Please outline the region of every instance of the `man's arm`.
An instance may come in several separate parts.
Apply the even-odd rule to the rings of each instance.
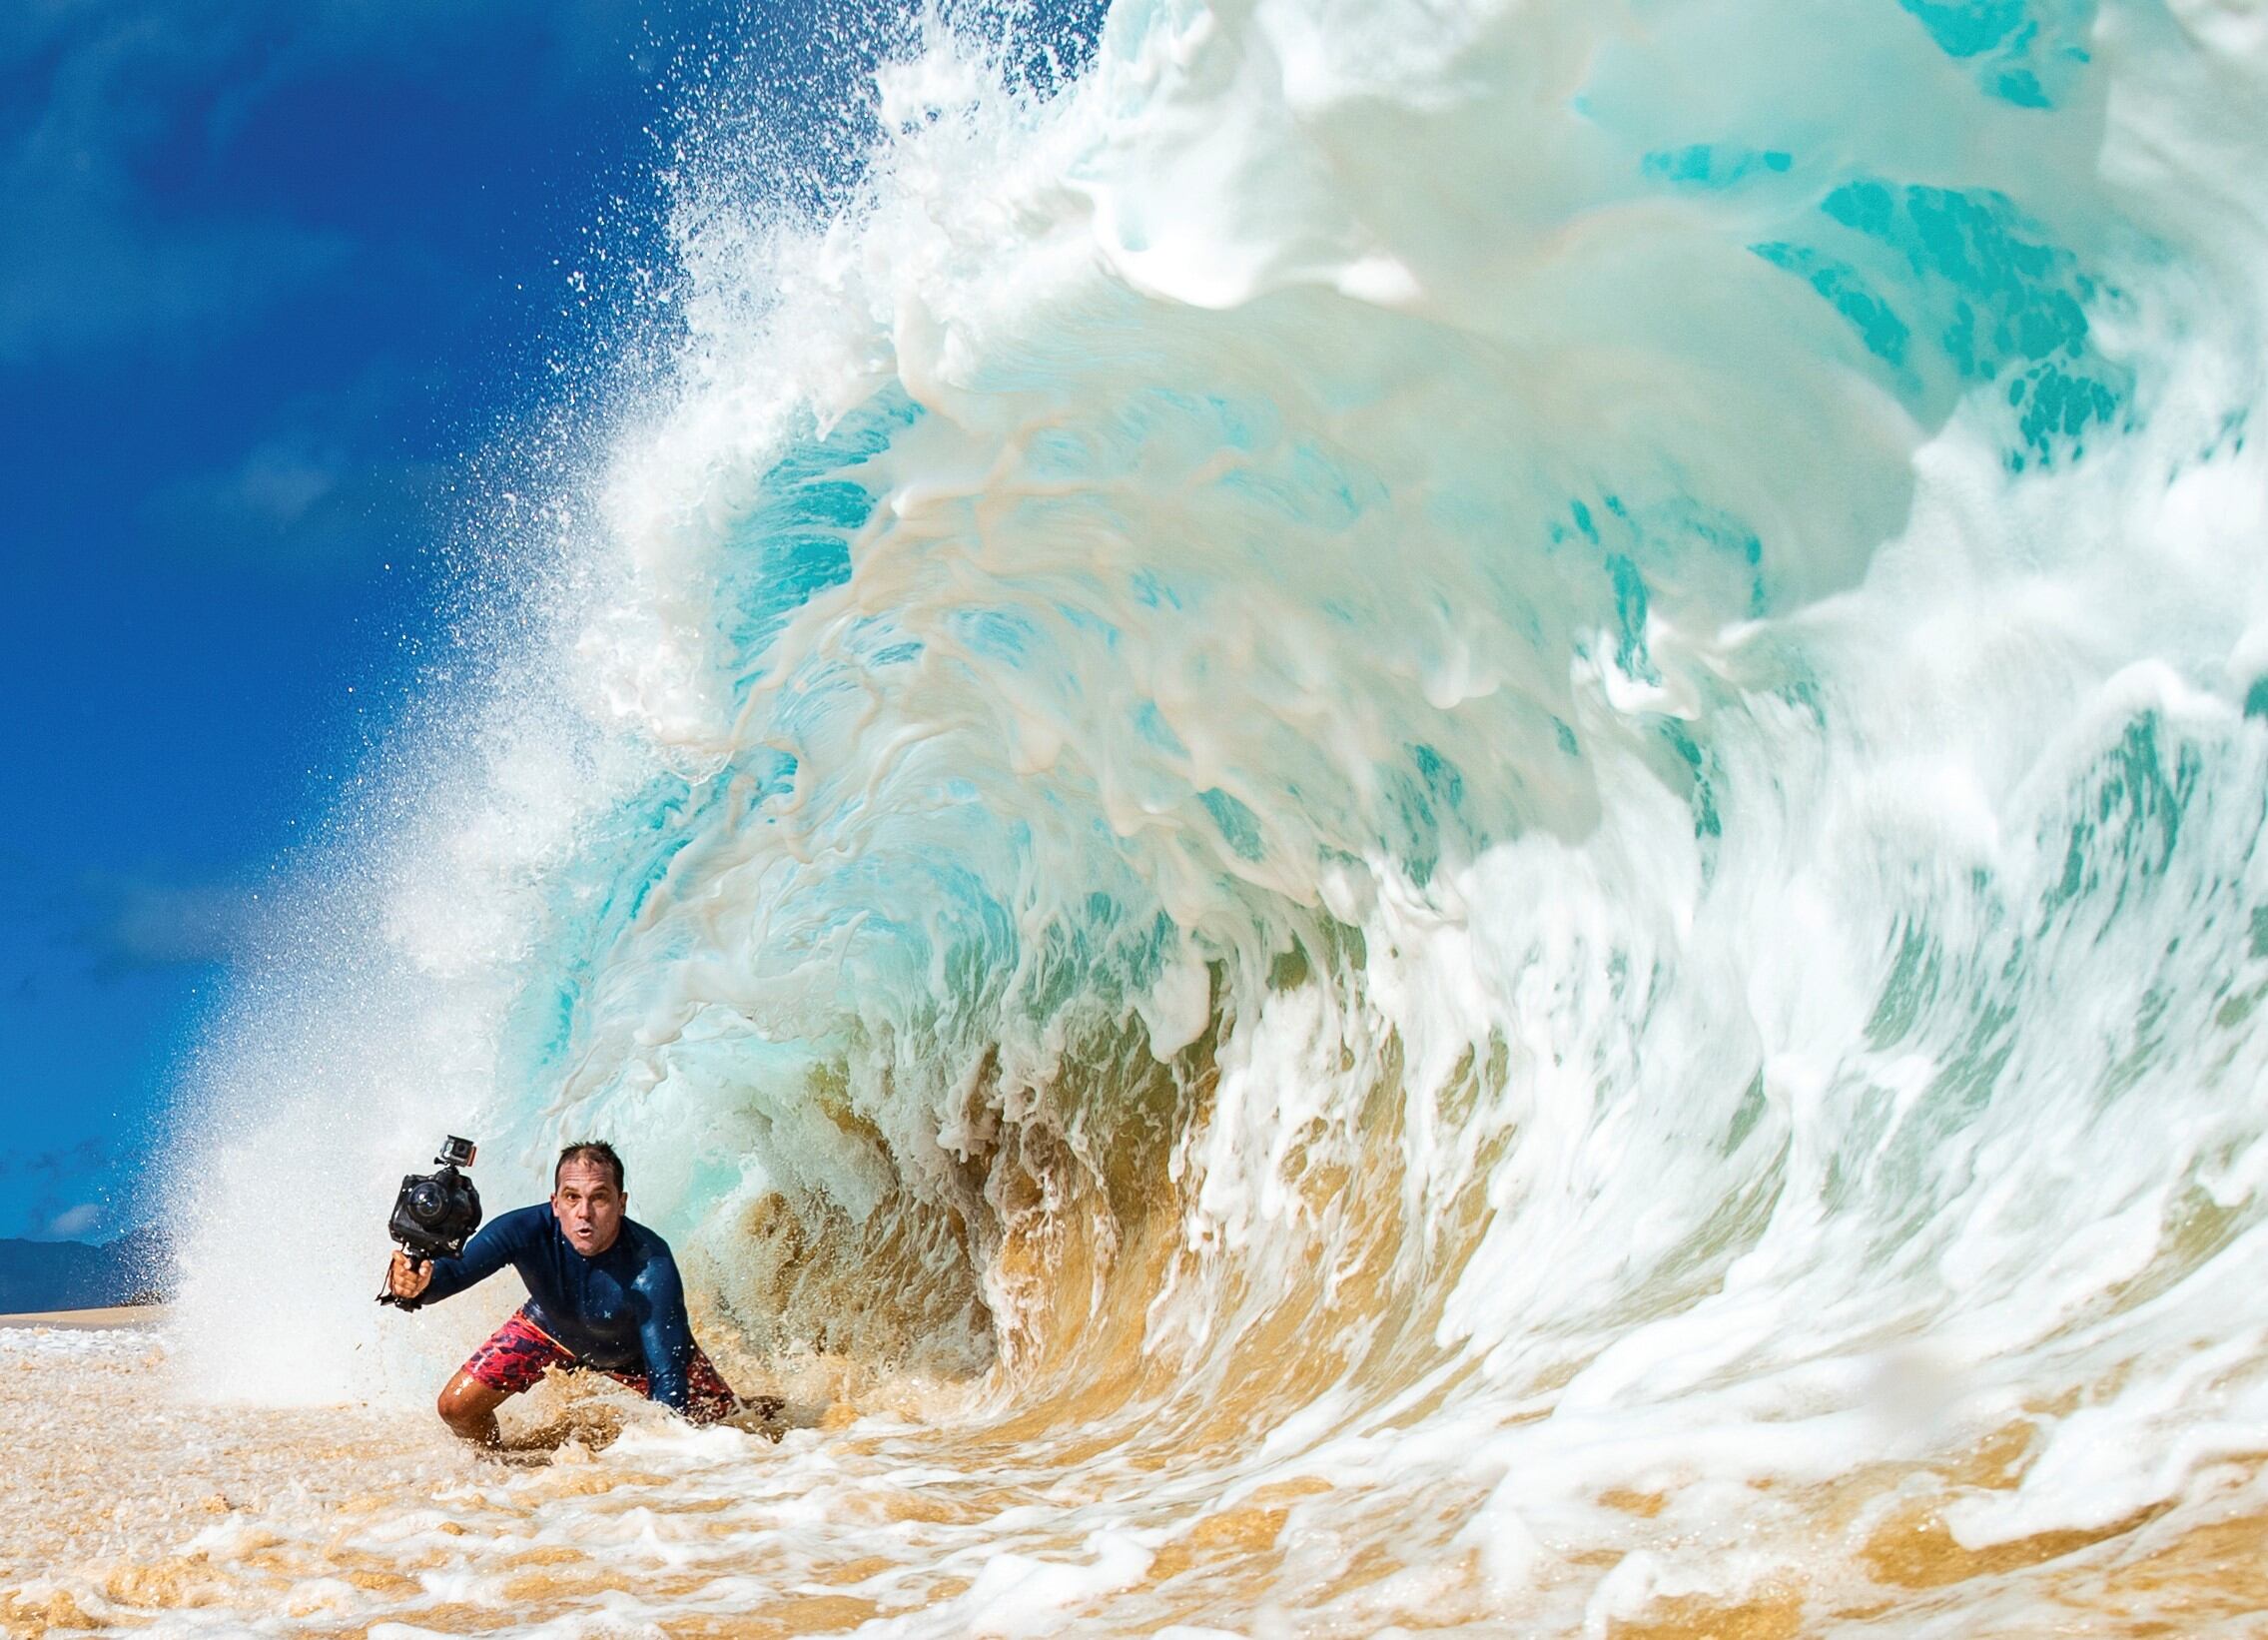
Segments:
[[[472,1237],[458,1257],[433,1257],[419,1272],[426,1278],[411,1300],[418,1305],[449,1297],[494,1273],[519,1252],[525,1237],[519,1211],[494,1219]]]
[[[634,1286],[647,1300],[646,1313],[640,1327],[640,1339],[649,1381],[649,1397],[682,1414],[688,1410],[687,1368],[693,1345],[680,1277],[672,1255],[665,1252],[648,1263],[635,1279]]]

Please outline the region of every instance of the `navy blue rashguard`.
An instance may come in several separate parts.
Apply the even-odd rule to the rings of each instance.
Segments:
[[[436,1301],[465,1289],[510,1263],[525,1283],[530,1297],[522,1312],[581,1363],[608,1372],[637,1373],[649,1378],[649,1397],[682,1413],[688,1409],[688,1365],[695,1352],[679,1272],[665,1239],[626,1218],[614,1242],[603,1252],[587,1258],[568,1242],[547,1203],[505,1213],[491,1221],[468,1241],[461,1256],[431,1259],[432,1278],[418,1301]]]

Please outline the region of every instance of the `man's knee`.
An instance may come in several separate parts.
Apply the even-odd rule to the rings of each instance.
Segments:
[[[444,1422],[461,1431],[479,1429],[508,1395],[460,1371],[444,1386],[436,1400],[436,1411]]]

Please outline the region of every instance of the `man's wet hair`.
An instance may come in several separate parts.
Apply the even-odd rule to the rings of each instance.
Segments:
[[[554,1168],[554,1195],[558,1188],[559,1174],[568,1162],[577,1161],[604,1166],[611,1171],[617,1193],[627,1194],[622,1161],[609,1143],[597,1140],[585,1140],[567,1144],[560,1153]]]

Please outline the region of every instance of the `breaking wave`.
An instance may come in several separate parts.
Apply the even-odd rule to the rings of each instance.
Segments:
[[[600,1131],[629,1156],[631,1212],[676,1240],[721,1350],[1061,1473],[1109,1476],[1140,1563],[1105,1533],[1068,1546],[1064,1608],[1105,1626],[1272,1611],[1351,1630],[1422,1618],[1597,1630],[1701,1603],[1815,1629],[1905,1599],[1956,1633],[2055,1597],[2109,1602],[2119,1567],[2259,1507],[2268,1414],[2261,997],[2268,992],[2268,478],[2254,440],[2268,281],[2268,39],[2242,7],[2049,0],[1846,5],[1438,0],[1120,0],[1087,61],[1036,76],[1014,47],[929,18],[871,81],[872,142],[819,209],[768,179],[747,124],[696,106],[670,183],[669,260],[638,323],[660,356],[587,404],[604,435],[515,526],[517,586],[482,673],[403,737],[302,916],[202,1060],[186,1370],[235,1394],[419,1399],[492,1316],[382,1317],[368,1300],[390,1183],[445,1129],[480,1134],[490,1203],[538,1197],[560,1141]],[[1292,1525],[1250,1581],[1224,1586],[1177,1528],[1203,1499],[1267,1488]],[[241,1290],[282,1177],[305,1223]],[[977,1622],[979,1590],[936,1595],[925,1622]]]

